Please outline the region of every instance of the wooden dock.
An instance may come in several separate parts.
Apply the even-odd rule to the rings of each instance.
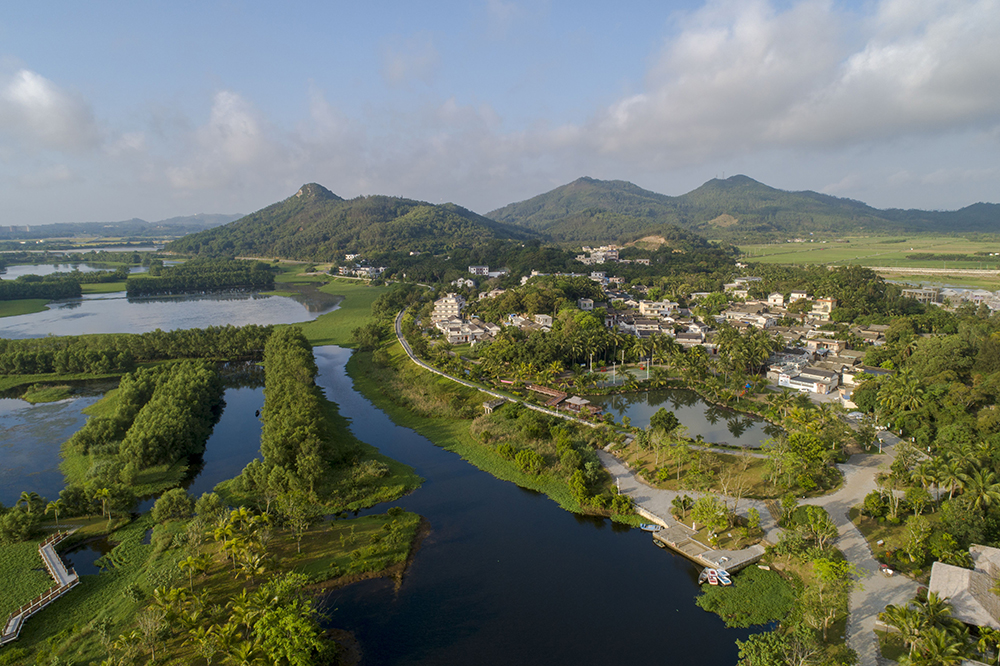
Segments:
[[[9,615],[0,635],[0,646],[4,645],[17,639],[25,621],[30,617],[43,609],[62,596],[79,583],[79,575],[71,568],[67,569],[55,550],[55,546],[73,532],[57,532],[44,540],[39,546],[39,554],[48,572],[55,582],[51,588]]]

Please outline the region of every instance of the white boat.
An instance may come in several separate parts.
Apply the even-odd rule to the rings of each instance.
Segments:
[[[644,531],[651,532],[657,532],[662,530],[662,526],[655,524],[640,524],[640,529]]]

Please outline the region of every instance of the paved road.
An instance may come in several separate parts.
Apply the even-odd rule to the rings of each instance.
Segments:
[[[610,453],[599,450],[598,455],[603,465],[612,476],[620,492],[631,497],[637,505],[670,523],[676,523],[671,516],[672,500],[678,496],[687,495],[695,499],[708,494],[689,490],[681,491],[653,488],[642,481],[621,461]],[[757,509],[761,517],[761,526],[765,532],[765,539],[776,544],[780,530],[762,501],[749,499],[741,499],[737,507],[736,514],[746,517],[751,506]],[[733,498],[724,498],[732,507]]]
[[[850,508],[862,503],[868,493],[876,489],[875,476],[881,468],[888,469],[894,458],[893,445],[899,442],[898,436],[882,432],[884,454],[859,454],[851,457],[847,463],[837,466],[845,476],[844,486],[834,494],[806,500],[802,503],[825,507],[838,528],[839,536],[836,544],[846,557],[861,573],[861,588],[852,592],[849,604],[850,614],[847,626],[847,639],[849,646],[857,652],[860,666],[875,666],[881,662],[874,630],[877,615],[889,604],[904,604],[915,596],[919,585],[915,581],[900,575],[886,577],[879,572],[879,564],[875,559],[864,537],[848,516]]]
[[[919,584],[899,574],[890,578],[879,573],[879,566],[862,534],[850,520],[848,513],[852,507],[862,503],[866,495],[876,488],[875,477],[880,468],[888,469],[894,458],[894,445],[900,441],[893,433],[882,432],[883,454],[859,454],[851,457],[848,462],[837,466],[845,478],[844,485],[836,493],[806,500],[802,503],[825,507],[838,528],[839,535],[836,545],[861,573],[861,586],[852,593],[849,604],[850,614],[847,626],[848,645],[857,652],[860,666],[877,666],[881,660],[874,631],[877,615],[889,604],[901,604],[915,597]],[[677,524],[670,515],[671,502],[680,493],[697,498],[704,494],[691,491],[680,492],[653,488],[642,482],[620,461],[609,453],[599,450],[598,455],[622,492],[630,496],[640,506],[670,524]],[[751,506],[758,509],[767,541],[776,543],[781,532],[762,501],[744,499],[738,504],[737,513],[745,517]],[[401,332],[402,311],[397,316],[395,324],[397,338],[413,362],[430,371],[467,386],[476,388],[496,397],[513,398],[495,393],[437,370],[416,358]],[[592,426],[594,424],[524,403],[531,408]],[[718,450],[729,454],[733,451]]]

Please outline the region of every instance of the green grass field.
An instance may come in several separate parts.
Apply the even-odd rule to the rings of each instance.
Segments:
[[[86,284],[82,284],[81,289],[83,294],[99,294],[121,292],[126,291],[126,283],[123,281],[119,282],[98,283]]]
[[[983,257],[982,261],[943,262],[939,261],[919,261],[908,259],[906,255],[920,253],[951,254],[974,254],[978,252],[1000,252],[1000,244],[986,241],[971,241],[961,237],[926,235],[894,236],[844,237],[842,242],[830,240],[799,243],[777,243],[739,246],[745,260],[764,263],[884,266],[891,267],[985,269],[1000,270],[1000,257]]]
[[[335,345],[350,347],[354,344],[351,332],[369,320],[371,316],[371,306],[377,297],[388,290],[388,286],[370,286],[362,282],[350,280],[335,279],[319,289],[325,293],[345,297],[337,310],[320,316],[316,320],[300,325],[312,346]]]
[[[49,301],[46,299],[19,299],[17,300],[0,301],[0,317],[14,316],[41,312],[48,309],[47,305]]]
[[[45,591],[54,584],[52,580],[45,571],[37,549],[40,539],[14,544],[5,544],[0,550],[0,622],[4,621],[11,612]]]

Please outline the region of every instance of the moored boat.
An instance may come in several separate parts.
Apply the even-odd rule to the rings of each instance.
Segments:
[[[661,530],[662,526],[655,524],[640,524],[640,529],[644,531],[651,532],[657,532]]]

